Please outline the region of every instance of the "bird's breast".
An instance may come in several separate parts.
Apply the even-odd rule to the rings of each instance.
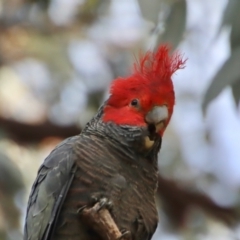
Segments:
[[[113,207],[111,213],[116,223],[120,229],[129,229],[135,236],[137,231],[141,231],[146,233],[154,231],[157,219],[157,214],[154,197],[156,186],[156,172],[151,172],[153,168],[149,166],[138,166],[137,159],[130,160],[127,155],[121,154],[122,150],[112,148],[102,140],[87,138],[81,140],[76,147],[75,151],[77,156],[77,170],[60,215],[59,232],[66,233],[68,225],[71,229],[71,234],[75,236],[80,235],[86,239],[94,239],[86,228],[77,215],[77,210],[82,206],[90,204],[92,196],[105,197],[112,201]],[[144,224],[142,230],[139,230],[138,222],[139,218]]]

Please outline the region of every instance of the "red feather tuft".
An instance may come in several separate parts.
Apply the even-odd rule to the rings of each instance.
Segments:
[[[162,80],[170,80],[171,77],[173,73],[179,69],[185,68],[184,67],[186,60],[183,60],[180,54],[176,53],[171,56],[169,54],[169,47],[166,45],[162,45],[164,46],[160,46],[156,53],[152,52],[147,52],[144,56],[140,58],[140,63],[135,63],[134,66],[135,73],[140,74],[140,75],[145,77],[152,81],[155,80],[159,81],[160,76]]]
[[[107,102],[107,106],[105,107],[103,121],[112,121],[118,124],[138,125],[139,126],[146,124],[144,120],[145,115],[154,105],[166,105],[168,108],[169,116],[171,116],[173,109],[175,99],[173,86],[171,78],[172,74],[179,69],[183,68],[186,61],[178,54],[169,55],[169,47],[165,45],[158,48],[157,53],[148,52],[142,57],[140,57],[139,63],[134,63],[134,70],[132,75],[126,78],[121,78],[114,80],[111,86],[110,93],[111,94]],[[140,109],[135,109],[129,106],[131,100],[136,98],[139,99],[141,104]]]

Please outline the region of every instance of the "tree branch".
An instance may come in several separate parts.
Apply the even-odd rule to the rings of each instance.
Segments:
[[[120,231],[112,217],[108,209],[104,208],[100,209],[99,203],[96,203],[93,207],[89,208],[86,208],[81,212],[81,216],[84,217],[84,221],[90,226],[105,240],[119,240],[119,239],[123,240],[127,240],[128,238],[123,235]]]
[[[56,137],[65,138],[79,134],[81,130],[78,126],[74,125],[65,126],[61,126],[53,123],[47,120],[45,122],[37,124],[29,124],[16,121],[16,120],[4,118],[5,117],[0,116],[0,128],[11,138],[21,143],[22,142],[26,143],[27,142],[37,142],[47,137]]]

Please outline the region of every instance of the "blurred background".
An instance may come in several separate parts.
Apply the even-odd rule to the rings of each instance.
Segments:
[[[159,209],[160,223],[153,240],[211,239],[234,240],[240,239],[240,111],[239,103],[240,89],[240,0],[101,0],[0,0],[0,240],[22,240],[22,232],[28,195],[40,164],[58,142],[67,137],[78,134],[108,95],[108,86],[115,77],[127,75],[131,70],[131,65],[140,52],[154,49],[161,44],[166,42],[188,59],[185,69],[177,72],[173,77],[176,95],[176,103],[173,117],[164,137],[162,149],[159,158],[159,184],[157,198]]]

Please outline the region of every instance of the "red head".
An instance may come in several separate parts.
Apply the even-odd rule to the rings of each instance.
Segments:
[[[138,126],[142,127],[152,123],[160,127],[156,127],[158,133],[162,135],[171,117],[175,100],[173,85],[171,78],[172,75],[175,71],[184,67],[185,60],[182,59],[180,55],[176,54],[171,56],[169,54],[169,50],[167,46],[160,46],[156,53],[151,52],[147,52],[144,56],[140,58],[140,63],[135,63],[134,67],[134,71],[131,76],[124,78],[119,78],[112,82],[110,93],[111,94],[104,108],[103,122],[108,122],[110,121],[120,125]]]

